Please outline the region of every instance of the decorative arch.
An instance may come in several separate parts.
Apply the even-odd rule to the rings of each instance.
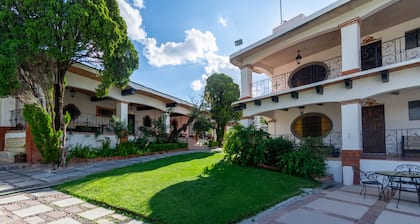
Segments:
[[[298,117],[292,122],[291,127],[291,131],[295,137],[300,138],[298,139],[303,139],[307,137],[325,137],[331,132],[333,125],[331,119],[325,115],[320,113],[308,113],[302,115]]]
[[[326,80],[328,76],[328,66],[322,62],[311,62],[298,67],[291,74],[288,81],[289,87],[292,88],[309,84],[317,82],[324,80]]]

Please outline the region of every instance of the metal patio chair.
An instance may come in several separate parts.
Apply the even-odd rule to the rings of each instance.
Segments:
[[[371,172],[366,172],[361,170],[360,168],[353,166],[355,172],[360,174],[360,183],[362,186],[360,193],[361,196],[363,192],[363,198],[365,198],[367,189],[367,186],[376,186],[378,191],[378,196],[380,200],[381,196],[381,191],[382,183],[379,182],[375,173]]]

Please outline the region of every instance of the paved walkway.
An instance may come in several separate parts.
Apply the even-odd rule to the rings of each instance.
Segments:
[[[359,194],[361,186],[345,186],[338,184],[334,187],[317,192],[312,192],[291,199],[257,215],[241,222],[241,224],[293,224],[297,223],[302,224],[315,224],[319,223],[328,224],[352,224],[356,223],[361,224],[420,224],[420,208],[417,202],[417,194],[404,192],[398,208],[396,208],[396,199],[393,199],[388,203],[378,199],[376,188],[370,188],[365,198]]]
[[[38,224],[50,223],[59,224],[98,223],[102,224],[115,223],[144,223],[116,213],[109,209],[96,206],[52,189],[48,187],[65,181],[80,178],[90,174],[170,156],[195,152],[204,150],[190,150],[180,152],[133,158],[129,159],[78,164],[53,173],[44,167],[34,167],[18,168],[0,171],[0,223],[15,224],[19,223]],[[339,184],[324,190],[310,190],[306,193],[279,204],[255,216],[241,222],[241,224],[269,223],[278,224],[290,224],[294,223],[305,224],[321,223],[330,224],[348,224],[352,223],[371,224],[420,223],[420,208],[417,202],[416,194],[410,193],[404,193],[398,209],[395,199],[388,203],[378,200],[376,189],[370,188],[365,198],[359,195],[360,186],[345,186]]]

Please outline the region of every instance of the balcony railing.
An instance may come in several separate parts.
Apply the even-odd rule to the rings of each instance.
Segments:
[[[290,76],[291,72],[287,72],[279,75],[274,76],[271,78],[256,82],[252,83],[252,91],[253,97],[267,95],[271,93],[289,89],[288,81]],[[341,74],[341,57],[339,56],[323,61],[328,67],[328,75],[327,79],[331,79],[337,77]]]
[[[405,37],[400,37],[395,39],[388,41],[382,43],[382,64],[384,65],[388,65],[406,61],[417,58],[420,58],[420,47],[409,49],[405,49]]]
[[[382,43],[381,52],[382,50],[382,66],[390,65],[418,58],[420,58],[420,47],[409,49],[405,49],[405,37],[400,37]],[[268,79],[252,83],[252,91],[253,97],[256,97],[270,94],[274,92],[290,89],[288,82],[291,72],[287,72]],[[339,57],[331,58],[323,62],[328,66],[328,75],[327,79],[335,78],[341,75],[341,56],[337,56]]]
[[[68,127],[69,131],[87,132],[102,133],[107,132],[107,131],[110,127],[111,119],[113,118],[108,117],[98,116],[95,114],[91,114],[83,113],[76,119],[71,121]]]

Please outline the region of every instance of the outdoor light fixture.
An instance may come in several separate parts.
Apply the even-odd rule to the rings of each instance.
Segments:
[[[76,93],[77,92],[73,89],[75,88],[71,88],[70,90],[70,94],[73,99],[74,97]]]
[[[301,115],[303,115],[305,108],[304,106],[299,106],[301,107],[298,107],[300,114]]]
[[[299,64],[301,63],[302,56],[300,54],[300,50],[298,50],[297,53],[296,59],[296,63]]]

